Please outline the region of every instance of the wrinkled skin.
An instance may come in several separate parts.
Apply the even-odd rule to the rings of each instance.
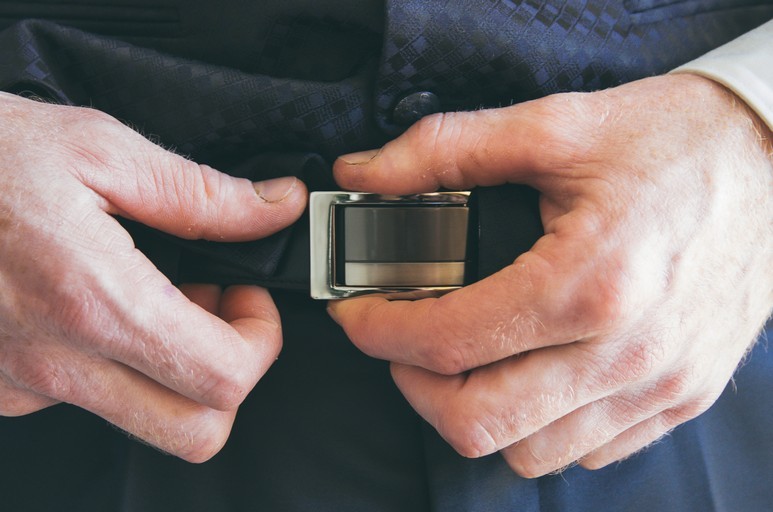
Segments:
[[[266,236],[295,221],[305,206],[306,190],[294,177],[255,184],[228,176],[165,151],[105,114],[89,109],[50,105],[0,93],[0,378],[0,416],[25,415],[59,402],[68,402],[98,414],[133,435],[165,451],[191,461],[204,461],[216,453],[227,440],[239,404],[275,359],[281,346],[281,329],[277,312],[267,290],[244,285],[223,290],[211,285],[187,285],[177,290],[134,246],[131,238],[112,216],[120,215],[182,237],[216,240],[248,240]]]
[[[770,131],[729,92],[704,77],[670,74],[591,94],[562,94],[507,108],[429,116],[380,150],[344,156],[335,163],[336,180],[346,189],[401,194],[509,183],[528,184],[539,190],[545,236],[504,270],[480,282],[438,298],[410,302],[368,297],[330,303],[329,310],[360,350],[392,362],[392,377],[413,407],[462,455],[476,457],[499,451],[517,473],[531,478],[578,463],[587,468],[599,468],[636,452],[680,424],[702,413],[716,400],[754,340],[773,306],[773,206]]]

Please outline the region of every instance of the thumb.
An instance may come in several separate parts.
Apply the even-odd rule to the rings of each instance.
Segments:
[[[347,189],[388,194],[407,194],[433,191],[441,187],[458,190],[509,183],[525,183],[540,188],[540,182],[546,171],[563,168],[583,149],[584,139],[577,136],[582,128],[578,126],[577,95],[565,94],[498,109],[435,114],[422,119],[403,134],[380,149],[342,156],[334,163],[334,174],[339,185]]]
[[[229,176],[208,166],[195,163],[156,145],[110,117],[97,121],[107,124],[100,128],[100,136],[96,142],[92,140],[88,148],[90,166],[86,164],[79,174],[82,181],[107,201],[103,208],[107,211],[187,239],[203,239],[226,241],[245,241],[267,236],[293,223],[303,212],[306,202],[306,189],[302,182],[291,176],[253,183],[246,179]]]

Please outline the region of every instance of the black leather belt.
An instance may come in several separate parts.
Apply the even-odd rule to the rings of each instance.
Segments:
[[[132,223],[128,225],[138,247],[174,282],[202,282],[223,284],[256,284],[270,288],[303,290],[320,299],[341,298],[370,293],[400,293],[396,296],[419,297],[441,293],[479,280],[510,264],[520,254],[528,250],[543,233],[536,191],[524,186],[505,186],[477,188],[470,192],[445,192],[407,196],[391,196],[346,192],[313,192],[307,213],[291,228],[266,239],[242,243],[223,243],[181,240]]]
[[[403,196],[395,196],[353,192],[313,192],[310,198],[310,290],[312,297],[319,299],[335,299],[375,293],[414,298],[440,294],[480,279],[511,263],[520,254],[529,249],[542,232],[535,192],[521,185],[479,189],[474,192],[441,192]]]

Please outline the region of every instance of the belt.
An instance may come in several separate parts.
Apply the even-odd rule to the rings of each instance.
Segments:
[[[543,233],[536,191],[524,186],[479,187],[470,192],[444,192],[406,196],[388,196],[362,193],[318,191],[312,193],[307,212],[294,226],[267,239],[244,243],[222,243],[181,240],[132,223],[126,223],[138,247],[174,282],[205,282],[223,284],[256,284],[270,288],[303,290],[320,299],[342,298],[371,293],[386,293],[413,298],[438,294],[479,280],[510,264],[520,254],[528,250]]]
[[[349,192],[312,192],[310,199],[310,290],[312,298],[323,299],[343,298],[372,293],[409,293],[413,296],[438,293],[462,286],[469,271],[472,252],[467,242],[475,237],[470,232],[469,192],[451,192],[396,196]]]

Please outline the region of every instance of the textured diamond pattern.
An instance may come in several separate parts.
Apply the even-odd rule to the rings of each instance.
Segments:
[[[443,111],[509,104],[563,91],[589,91],[666,71],[762,23],[773,15],[771,2],[748,6],[748,0],[702,0],[694,2],[637,0],[419,0],[387,2],[384,37],[380,54],[367,36],[355,59],[336,59],[336,52],[313,54],[302,60],[297,52],[333,42],[325,36],[315,45],[315,34],[328,34],[332,26],[348,32],[352,24],[326,20],[274,23],[260,56],[261,69],[291,70],[296,78],[278,77],[192,60],[132,44],[118,38],[96,35],[49,22],[26,20],[0,32],[0,89],[46,96],[61,103],[93,106],[127,122],[151,138],[198,161],[254,179],[270,178],[277,171],[300,176],[313,160],[316,175],[304,176],[308,182],[329,180],[329,161],[338,154],[377,146],[406,128],[392,123],[392,110],[398,100],[415,91],[430,91],[438,97]],[[289,236],[285,233],[265,240],[239,246],[178,241],[192,259],[205,258],[210,269],[222,262],[223,280],[229,267],[242,279],[250,267],[256,279],[266,279],[275,273]],[[267,154],[297,155],[283,161],[297,164],[273,169],[266,165],[241,165]],[[338,80],[323,72],[327,62],[336,75],[352,66],[351,72]],[[349,38],[337,42],[345,49]]]
[[[355,75],[339,82],[321,82],[270,77],[178,58],[116,40],[100,37],[48,23],[32,21],[22,23],[0,35],[0,88],[18,90],[31,81],[51,91],[50,95],[62,102],[92,106],[127,121],[145,133],[158,137],[162,143],[199,159],[212,159],[224,154],[278,150],[313,150],[330,157],[355,146],[379,143],[370,115],[366,111],[370,97],[369,79],[363,75]]]
[[[563,91],[587,91],[612,86],[646,76],[665,72],[740,34],[770,17],[773,6],[761,4],[757,9],[721,10],[740,5],[739,0],[703,2],[711,8],[689,17],[669,16],[684,9],[680,3],[660,9],[632,14],[619,0],[462,0],[422,2],[390,2],[387,10],[388,38],[385,42],[378,78],[377,117],[380,126],[390,133],[398,133],[402,128],[392,125],[391,112],[396,97],[411,90],[428,90],[440,96],[445,110],[504,105]]]

